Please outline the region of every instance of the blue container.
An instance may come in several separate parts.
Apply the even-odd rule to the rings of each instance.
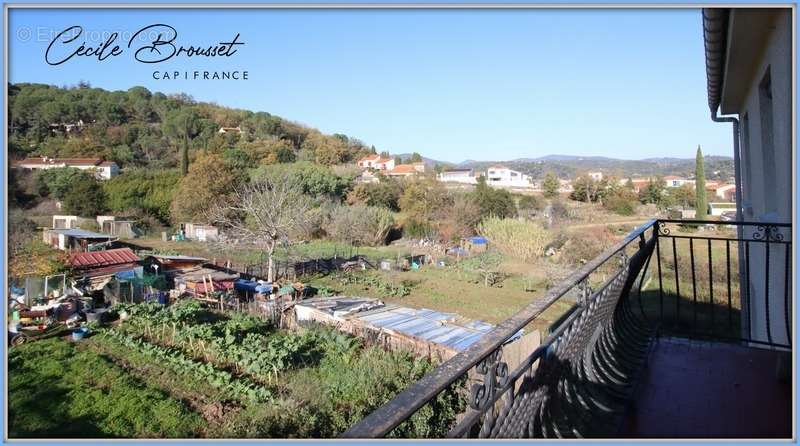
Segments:
[[[72,333],[72,339],[75,341],[79,341],[81,340],[88,335],[90,331],[88,327],[82,327],[75,329]]]

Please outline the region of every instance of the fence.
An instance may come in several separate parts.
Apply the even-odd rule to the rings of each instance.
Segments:
[[[653,220],[631,232],[627,237],[591,261],[462,352],[448,360],[346,431],[343,438],[384,437],[454,386],[472,383],[461,389],[467,400],[468,409],[452,419],[447,437],[520,438],[604,437],[616,432],[651,343],[657,334],[707,335],[775,348],[787,348],[791,331],[789,321],[790,225],[780,224]],[[544,342],[526,354],[519,365],[511,371],[503,357],[504,344],[519,330],[527,326],[555,302],[577,295],[576,303],[551,327]],[[737,330],[734,316],[737,298],[741,303],[741,330]],[[670,304],[675,311],[665,311]]]

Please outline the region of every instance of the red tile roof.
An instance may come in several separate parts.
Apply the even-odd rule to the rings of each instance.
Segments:
[[[416,173],[420,171],[415,169],[414,165],[408,164],[402,164],[394,167],[389,173],[396,174]]]
[[[74,253],[70,255],[69,263],[72,267],[79,268],[91,268],[102,267],[121,264],[139,262],[140,258],[136,256],[130,248],[121,248],[112,250],[78,253]]]

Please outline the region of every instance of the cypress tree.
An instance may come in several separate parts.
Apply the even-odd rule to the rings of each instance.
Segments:
[[[699,220],[705,220],[707,217],[707,211],[706,190],[705,185],[704,162],[702,152],[700,146],[698,145],[696,156],[696,167],[695,171],[696,189],[696,218]]]
[[[188,140],[188,136],[184,136],[183,147],[182,145],[181,151],[180,168],[182,176],[186,176],[188,172],[189,161],[188,152],[188,146],[189,148]]]

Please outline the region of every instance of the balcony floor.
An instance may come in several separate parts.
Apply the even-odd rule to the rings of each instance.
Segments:
[[[647,367],[644,371],[632,412],[623,426],[623,435],[632,438],[791,438],[792,395],[791,382],[783,383],[776,378],[777,352],[728,344],[672,338],[661,338],[656,342]]]

